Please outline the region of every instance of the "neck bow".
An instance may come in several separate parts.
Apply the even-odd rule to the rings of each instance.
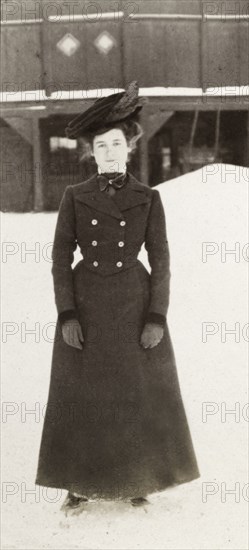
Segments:
[[[126,182],[126,178],[127,174],[126,173],[114,172],[105,172],[98,175],[98,179],[99,185],[100,190],[103,191],[108,187],[114,187],[115,189],[119,189],[124,186]]]

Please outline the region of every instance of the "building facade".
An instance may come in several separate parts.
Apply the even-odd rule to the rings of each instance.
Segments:
[[[77,183],[87,178],[95,169],[93,162],[88,160],[82,161],[82,143],[65,139],[64,128],[69,120],[83,109],[87,109],[98,97],[124,89],[131,80],[138,80],[141,95],[147,97],[147,102],[140,115],[140,122],[145,132],[130,163],[130,169],[138,179],[151,186],[212,162],[222,162],[249,167],[249,1],[191,1],[145,0],[114,2],[110,0],[64,2],[40,1],[25,3],[20,0],[10,4],[3,2],[2,16],[1,91],[1,117],[0,121],[2,198],[1,207],[3,211],[57,210],[66,185]]]

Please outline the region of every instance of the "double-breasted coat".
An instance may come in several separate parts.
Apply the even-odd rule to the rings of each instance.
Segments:
[[[169,248],[167,238],[165,216],[159,192],[141,183],[128,171],[126,184],[112,198],[99,190],[97,173],[86,181],[66,188],[60,205],[54,239],[52,269],[55,297],[58,314],[53,351],[49,393],[40,449],[36,483],[40,485],[65,489],[83,494],[89,498],[120,499],[146,495],[200,477],[180,390],[175,359],[167,322],[170,281]],[[74,311],[82,327],[84,339],[82,350],[69,346],[62,338],[61,319]],[[163,338],[156,347],[144,349],[139,341],[145,323],[150,320],[164,325]],[[151,274],[137,258],[143,242],[147,251]],[[78,243],[83,258],[72,268],[74,253]]]

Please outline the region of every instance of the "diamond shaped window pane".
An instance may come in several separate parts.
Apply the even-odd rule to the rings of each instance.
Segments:
[[[94,43],[99,52],[104,54],[108,54],[111,49],[116,45],[116,41],[114,37],[109,33],[107,31],[103,31],[95,40]]]
[[[78,49],[80,47],[80,43],[78,39],[74,37],[71,33],[67,33],[67,34],[63,36],[61,40],[57,43],[57,48],[65,55],[69,57],[73,55]]]

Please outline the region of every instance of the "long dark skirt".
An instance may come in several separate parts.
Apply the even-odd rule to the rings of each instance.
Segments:
[[[180,391],[174,354],[167,323],[162,341],[153,349],[144,349],[139,342],[149,304],[149,273],[138,260],[135,267],[107,277],[103,277],[86,269],[82,260],[73,271],[76,303],[85,340],[81,351],[64,343],[58,321],[56,328],[48,402],[41,441],[36,484],[51,487],[61,488],[80,493],[92,498],[117,499],[145,496],[153,492],[161,491],[172,485],[188,482],[200,476]]]

